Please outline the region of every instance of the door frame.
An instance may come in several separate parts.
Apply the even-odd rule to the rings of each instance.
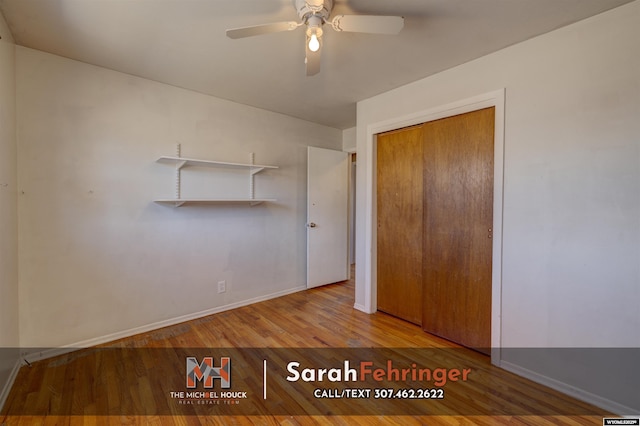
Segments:
[[[365,181],[363,185],[365,192],[365,202],[364,209],[365,221],[363,277],[356,281],[356,293],[364,294],[364,305],[355,304],[355,308],[368,313],[376,313],[377,299],[377,237],[376,186],[377,164],[376,151],[377,145],[376,134],[453,116],[489,107],[495,107],[494,140],[494,172],[492,278],[491,335],[491,364],[500,365],[501,329],[501,303],[502,281],[504,169],[505,98],[505,88],[495,91],[391,119],[369,124],[366,129],[365,164]]]

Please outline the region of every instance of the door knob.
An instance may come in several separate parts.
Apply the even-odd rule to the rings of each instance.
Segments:
[[[312,222],[307,225],[307,226],[311,228],[315,228],[317,225],[314,223]]]

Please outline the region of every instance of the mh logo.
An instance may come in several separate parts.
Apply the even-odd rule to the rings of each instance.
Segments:
[[[204,381],[204,388],[213,388],[214,379],[221,379],[221,388],[230,388],[231,362],[229,357],[220,357],[221,367],[213,367],[213,357],[204,357],[202,363],[199,363],[195,357],[186,357],[186,384],[187,388],[196,388],[198,381]]]

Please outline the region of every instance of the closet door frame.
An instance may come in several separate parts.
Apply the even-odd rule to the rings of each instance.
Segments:
[[[493,230],[491,340],[491,364],[500,365],[501,328],[502,251],[503,239],[502,233],[504,181],[504,142],[505,88],[495,91],[395,118],[371,124],[366,127],[365,166],[366,173],[365,186],[365,227],[366,231],[364,253],[364,277],[356,281],[356,292],[364,295],[364,305],[354,307],[368,313],[376,313],[377,299],[377,260],[376,255],[377,249],[376,180],[376,134],[381,133],[478,110],[489,107],[495,107],[494,162]]]

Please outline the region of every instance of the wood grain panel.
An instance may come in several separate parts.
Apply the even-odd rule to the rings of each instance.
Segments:
[[[422,150],[423,140],[422,125],[377,135],[377,218],[378,222],[377,237],[377,309],[419,325],[422,321],[422,254],[423,186],[422,165],[423,159]]]
[[[491,287],[493,200],[493,165],[494,111],[493,107],[424,124],[424,192],[425,196],[423,269],[424,283],[423,328],[429,332],[483,352],[488,353],[491,345]]]

